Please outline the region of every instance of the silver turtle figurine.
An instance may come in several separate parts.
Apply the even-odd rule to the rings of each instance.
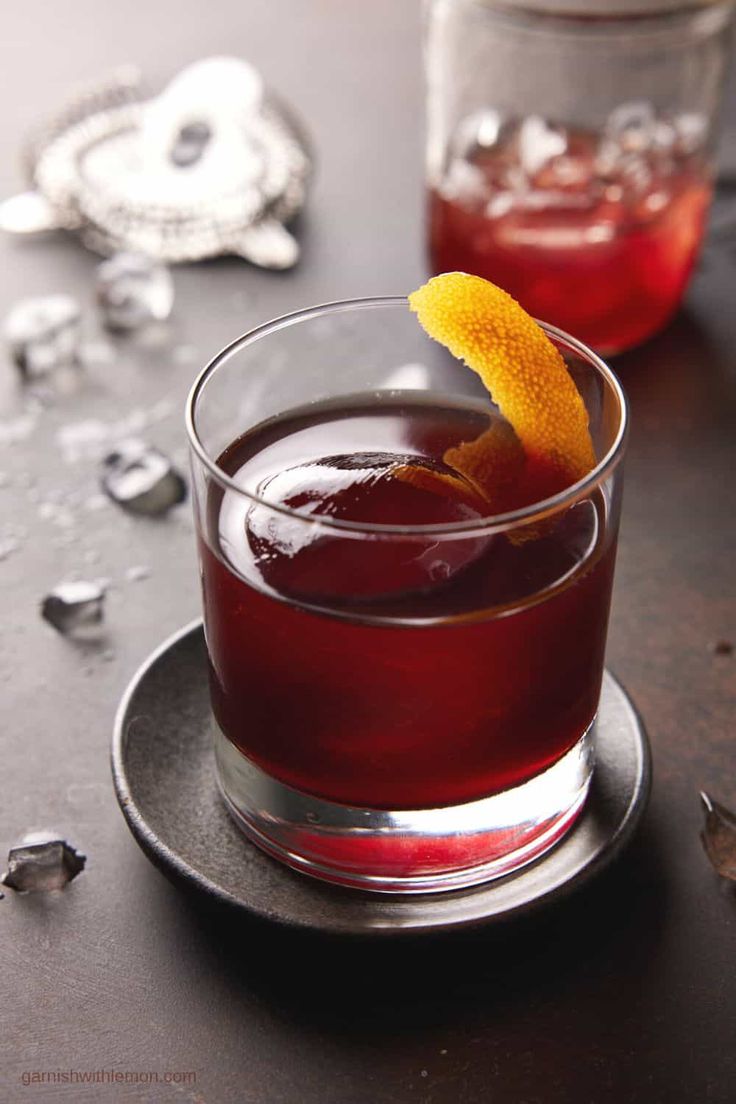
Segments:
[[[237,58],[214,57],[199,61],[182,70],[157,97],[147,97],[137,70],[118,70],[109,81],[80,96],[47,126],[28,151],[28,175],[33,189],[0,203],[0,228],[19,236],[60,229],[79,232],[85,244],[103,255],[126,249],[171,263],[194,261],[231,253],[267,269],[287,269],[297,262],[300,247],[286,226],[304,204],[313,159],[302,126],[285,106],[264,88],[261,77],[251,65]]]

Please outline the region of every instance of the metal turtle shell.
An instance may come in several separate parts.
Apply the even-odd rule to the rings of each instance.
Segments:
[[[122,249],[146,254],[169,263],[195,261],[223,254],[236,254],[264,268],[290,268],[299,258],[299,244],[285,226],[303,205],[313,160],[301,125],[275,95],[261,90],[259,74],[246,63],[232,58],[211,58],[183,70],[158,97],[146,98],[137,72],[120,70],[110,80],[79,97],[48,125],[28,151],[28,170],[33,189],[0,204],[0,226],[13,234],[25,234],[60,228],[79,232],[85,244],[104,255]],[[215,95],[219,77],[221,95]]]

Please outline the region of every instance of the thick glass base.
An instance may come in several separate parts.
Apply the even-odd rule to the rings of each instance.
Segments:
[[[420,893],[445,891],[474,885],[516,871],[551,848],[571,826],[583,806],[592,775],[594,726],[557,762],[535,778],[513,789],[465,804],[431,809],[392,811],[342,805],[305,794],[272,778],[241,753],[215,725],[215,748],[218,782],[231,814],[244,833],[263,850],[296,869],[331,882],[367,890],[396,893]]]

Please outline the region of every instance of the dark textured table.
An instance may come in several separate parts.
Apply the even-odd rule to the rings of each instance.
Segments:
[[[736,756],[733,749],[734,656],[714,654],[714,641],[734,636],[733,382],[736,363],[735,253],[717,241],[707,250],[683,312],[667,333],[616,365],[631,398],[634,426],[608,663],[630,689],[649,727],[655,756],[654,794],[642,830],[619,865],[563,904],[507,930],[393,946],[300,939],[204,909],[175,890],[138,850],[116,806],[109,776],[108,747],[115,704],[133,671],[156,643],[198,612],[191,524],[186,506],[163,521],[127,520],[97,497],[94,452],[102,435],[141,423],[148,438],[184,461],[182,403],[196,366],[223,343],[255,322],[309,303],[360,294],[407,291],[423,279],[421,212],[422,107],[417,5],[387,0],[352,5],[335,0],[153,1],[149,4],[24,0],[3,10],[0,191],[18,189],[15,151],[29,124],[59,100],[74,80],[93,78],[117,62],[136,61],[155,82],[204,53],[231,52],[250,58],[309,119],[319,155],[318,175],[302,227],[304,262],[290,275],[263,274],[234,259],[176,270],[176,316],[160,339],[118,341],[116,363],[89,368],[82,386],[68,385],[40,406],[21,391],[10,363],[0,363],[0,501],[3,723],[0,768],[0,847],[31,827],[54,825],[90,856],[87,869],[62,895],[7,894],[1,902],[0,1099],[265,1104],[513,1104],[730,1102],[736,1099],[736,894],[712,874],[698,844],[700,786],[736,806]],[[91,338],[96,334],[90,279],[96,260],[73,241],[61,238],[39,243],[1,243],[0,311],[22,295],[66,289],[85,300]],[[46,588],[73,573],[110,579],[107,640],[102,648],[73,645],[40,620],[37,605]],[[35,1073],[127,1071],[129,1083],[24,1085]],[[138,564],[150,568],[150,577],[130,582],[125,571]],[[736,125],[736,97],[730,95],[728,115]]]

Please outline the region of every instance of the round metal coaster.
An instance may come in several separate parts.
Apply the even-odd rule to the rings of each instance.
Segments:
[[[376,894],[333,886],[292,871],[264,854],[241,835],[226,810],[215,783],[203,630],[199,620],[170,637],[146,660],[131,681],[117,712],[112,749],[112,769],[118,799],[128,824],[146,855],[176,882],[256,916],[289,927],[337,934],[388,935],[443,931],[507,920],[564,894],[609,863],[628,841],[647,803],[650,785],[650,754],[644,727],[623,688],[609,673],[605,674],[597,731],[597,764],[587,804],[572,830],[549,853],[516,874],[470,889],[424,896]]]

